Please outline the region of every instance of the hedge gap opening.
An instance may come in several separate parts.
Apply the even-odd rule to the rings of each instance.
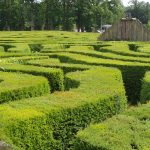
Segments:
[[[40,52],[42,50],[40,49],[44,49],[43,48],[42,44],[29,44],[29,45],[31,52]]]
[[[3,44],[0,45],[1,46],[3,47],[5,52],[8,52],[8,49],[12,48],[16,47],[15,46]]]

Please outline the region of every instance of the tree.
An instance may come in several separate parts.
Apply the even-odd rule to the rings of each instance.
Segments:
[[[72,30],[75,18],[74,20],[74,11],[75,1],[73,0],[61,0],[61,12],[62,16],[61,14],[62,25],[62,29],[65,30]]]
[[[45,29],[47,30],[51,30],[58,29],[60,24],[61,12],[61,8],[60,1],[58,0],[45,0],[44,2],[43,0],[43,5],[45,5]]]
[[[131,4],[128,8],[127,6],[126,12],[130,12],[132,16],[133,17],[137,18],[144,24],[148,24],[148,22],[150,18],[150,4],[148,3],[143,2],[145,1],[140,2],[137,0],[131,0],[130,2]]]
[[[39,30],[43,29],[50,30],[57,30],[59,29],[68,31],[73,30],[74,26],[76,25],[78,30],[83,32],[85,31],[89,32],[96,29],[100,28],[102,22],[107,23],[111,23],[111,24],[116,21],[122,16],[123,12],[123,7],[121,4],[120,0],[40,0],[42,1],[36,0],[1,0],[0,3],[0,30]],[[149,12],[149,6],[147,6],[147,12]]]

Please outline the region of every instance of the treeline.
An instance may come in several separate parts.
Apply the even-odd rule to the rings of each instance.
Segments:
[[[147,25],[149,24],[150,16],[150,3],[148,2],[141,1],[137,0],[131,0],[129,4],[131,4],[126,8],[126,12],[131,14],[131,16],[139,19],[142,23]]]
[[[76,29],[81,32],[88,31],[96,30],[100,28],[103,23],[111,24],[117,21],[123,16],[124,10],[121,0],[41,0],[0,0],[0,30],[64,30],[68,31]]]

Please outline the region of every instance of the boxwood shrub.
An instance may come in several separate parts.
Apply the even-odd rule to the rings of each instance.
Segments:
[[[15,149],[53,149],[72,149],[74,144],[75,134],[81,129],[85,128],[91,123],[97,123],[102,121],[110,117],[115,114],[122,112],[126,108],[127,102],[123,85],[121,74],[119,70],[111,68],[98,67],[85,71],[79,71],[72,73],[67,74],[67,78],[71,80],[75,80],[79,82],[78,86],[74,87],[72,86],[73,82],[68,82],[67,84],[71,83],[71,87],[70,91],[62,92],[56,92],[48,96],[23,100],[1,105],[0,108],[0,113],[1,117],[0,120],[1,124],[0,129],[1,133],[0,138],[1,140],[6,142],[11,145]]]
[[[78,64],[90,65],[97,66],[101,66],[114,67],[120,69],[122,73],[123,79],[125,86],[126,91],[128,98],[129,103],[134,104],[138,104],[136,103],[140,102],[140,92],[142,83],[141,81],[144,76],[146,71],[150,70],[150,66],[149,63],[130,62],[122,61],[118,60],[114,60],[108,59],[107,60],[102,58],[97,58],[79,54],[63,53],[56,53],[54,54],[49,54],[49,56],[56,56],[63,62]]]
[[[64,90],[64,76],[63,71],[59,69],[55,69],[42,67],[38,67],[29,65],[13,64],[1,64],[0,66],[1,70],[5,71],[18,72],[26,73],[39,76],[43,76],[47,78],[49,82],[51,89],[52,93],[54,91],[59,91]]]
[[[47,93],[49,93],[50,89],[48,83],[48,82],[45,78],[41,77],[37,77],[29,75],[24,74],[16,73],[0,72],[0,78],[1,82],[0,83],[0,103],[17,100],[25,98],[29,98],[39,96],[41,96]]]
[[[75,64],[61,63],[57,60],[59,59],[50,58],[48,59],[41,59],[37,61],[35,60],[30,60],[26,62],[26,64],[31,65],[42,67],[45,67],[58,68],[62,69],[65,74],[69,72],[73,72],[78,70],[81,71],[88,70],[88,69],[93,67],[88,65]]]
[[[77,137],[75,149],[78,150],[131,150],[135,149],[142,150],[146,150],[150,149],[149,139],[150,139],[149,129],[150,127],[150,121],[142,121],[137,119],[137,118],[130,116],[122,115],[118,115],[100,124],[91,125],[83,131],[79,131]]]
[[[150,103],[146,103],[148,104],[139,105],[139,107],[132,107],[124,112],[120,115],[117,115],[112,118],[107,120],[102,123],[98,124],[91,124],[90,126],[83,130],[78,132],[77,137],[75,144],[75,149],[78,150],[130,150],[136,149],[141,150],[146,150],[150,149],[149,138],[150,140],[150,133],[149,135],[150,129]]]
[[[140,97],[142,103],[146,103],[149,99],[150,101],[150,72],[147,72],[145,75],[145,76],[142,81],[142,86],[141,90]]]

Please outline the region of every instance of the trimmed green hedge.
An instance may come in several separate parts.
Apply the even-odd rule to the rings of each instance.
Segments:
[[[54,93],[47,97],[43,97],[28,99],[3,105],[0,106],[0,113],[1,117],[0,120],[1,124],[0,129],[1,132],[0,139],[9,143],[13,147],[20,149],[60,149],[72,149],[74,141],[75,135],[79,130],[86,127],[91,123],[101,122],[105,119],[110,117],[115,114],[122,112],[126,107],[127,103],[121,75],[120,71],[116,69],[106,68],[101,67],[97,68],[94,68],[86,71],[70,73],[66,76],[70,81],[66,83],[67,87],[71,87],[70,91],[62,92],[58,92]],[[75,81],[79,83],[75,88],[71,85],[75,82],[69,82],[71,81]]]
[[[145,43],[142,42],[138,44],[140,45],[140,46],[138,50],[139,51],[143,53],[147,53],[150,54],[150,43],[148,42],[143,42]]]
[[[28,32],[13,32],[5,33],[1,33],[0,43],[7,45],[8,44],[16,47],[5,47],[4,50],[0,50],[0,70],[4,71],[19,72],[43,76],[47,78],[54,93],[40,97],[25,99],[1,104],[0,109],[0,141],[5,141],[11,145],[14,149],[40,149],[52,149],[57,150],[68,149],[70,150],[74,148],[74,142],[76,133],[80,130],[85,128],[91,123],[98,123],[122,111],[126,108],[126,98],[124,88],[125,85],[126,92],[129,102],[136,103],[140,101],[141,80],[144,76],[146,71],[150,70],[150,56],[147,44],[146,48],[145,46],[147,54],[142,52],[136,52],[129,50],[128,46],[131,42],[97,42],[96,39],[97,34],[86,33],[80,34],[81,33],[56,32],[30,32],[30,39]],[[137,131],[136,135],[144,133],[138,128],[144,129],[145,132],[145,127],[140,123],[144,120],[148,121],[148,107],[140,110],[139,112],[135,111],[134,115],[141,116],[140,120],[132,117],[133,111],[128,113],[129,117],[124,113],[125,116],[119,116],[115,117],[114,128],[122,124],[126,127],[127,131],[134,126]],[[127,142],[131,143],[132,149],[137,149],[134,138],[123,135],[119,137],[125,140],[124,144]],[[118,132],[126,134],[127,133],[119,128]],[[114,67],[120,69],[121,73],[116,69],[109,68]],[[81,70],[77,72],[67,74],[65,73]],[[4,80],[0,79],[0,84],[3,84]],[[48,67],[59,68],[61,69],[52,69]],[[101,68],[100,66],[110,67],[108,68]],[[63,92],[65,84],[66,91]],[[65,76],[61,70],[64,70]],[[6,39],[7,43],[3,43]],[[137,44],[141,45],[144,43],[139,43]],[[28,49],[30,45],[31,51]],[[147,90],[146,96],[148,96],[148,92]],[[123,124],[123,119],[126,122]],[[130,139],[134,142],[129,142]],[[122,82],[123,77],[124,85]],[[9,39],[7,37],[9,33]]]
[[[6,62],[11,63],[24,64],[26,63],[26,61],[34,60],[39,61],[41,59],[47,59],[50,57],[46,56],[40,56],[36,55],[38,56],[27,56],[17,57],[13,57],[5,58]]]
[[[144,79],[142,81],[142,87],[140,97],[142,103],[144,103],[149,100],[150,100],[150,72],[147,72],[145,75]]]
[[[41,59],[37,61],[35,60],[30,60],[26,62],[26,64],[31,65],[42,67],[48,67],[55,68],[59,68],[63,70],[65,74],[69,72],[73,72],[78,70],[81,71],[88,70],[88,69],[93,67],[88,65],[74,64],[61,63],[57,60],[59,59],[50,58],[48,59]]]
[[[99,49],[98,51],[107,52],[112,52],[112,53],[121,55],[126,56],[132,56],[137,57],[150,58],[150,54],[147,53],[147,54],[141,51],[140,53],[140,49],[139,47],[138,51],[135,52],[130,50],[128,46],[130,44],[132,44],[132,42],[103,42],[105,43],[110,46],[106,46]],[[144,44],[145,45],[144,41],[143,43],[141,42],[136,42],[138,46],[139,44],[141,48]]]
[[[148,63],[150,62],[149,57],[147,58],[140,56],[140,55],[136,57],[134,56],[128,56],[116,54],[112,52],[102,51],[97,51],[88,46],[73,46],[68,49],[63,51],[66,52],[66,51],[68,52],[76,54],[80,54],[89,56],[97,58],[102,58],[106,59],[119,60],[127,62],[135,62]],[[128,51],[127,47],[126,49],[125,47],[124,51]],[[59,51],[55,51],[53,52],[57,52]],[[121,45],[120,48],[122,48]],[[146,54],[145,56],[147,56]]]
[[[78,150],[131,150],[135,149],[142,150],[149,150],[150,148],[149,139],[150,141],[150,136],[149,132],[150,126],[150,121],[141,121],[136,118],[132,117],[133,116],[118,115],[100,124],[92,125],[84,130],[79,132],[77,136],[76,144],[75,149]]]
[[[150,64],[148,63],[130,62],[121,61],[117,60],[105,59],[92,57],[79,54],[63,53],[57,53],[53,54],[49,54],[49,56],[53,56],[59,58],[61,61],[62,62],[78,64],[90,65],[97,66],[101,66],[114,67],[120,69],[122,73],[123,79],[125,86],[126,91],[128,98],[129,103],[136,104],[139,102],[140,102],[140,97],[141,83],[142,85],[141,79],[143,78],[146,71],[150,70]]]
[[[124,113],[123,111],[123,115],[134,117],[142,121],[150,121],[150,102],[149,102],[146,104],[138,105],[138,107],[130,107],[130,109],[127,109]]]
[[[1,45],[0,48],[0,52],[4,52],[4,49]]]
[[[16,32],[13,31],[9,32],[0,32],[1,36],[0,39],[0,43],[19,43],[40,44],[57,44],[62,43],[66,44],[71,43],[78,43],[80,44],[85,43],[90,44],[88,43],[94,44],[92,43],[97,43],[97,38],[99,35],[99,33],[76,33],[72,32],[58,31],[30,31],[32,32],[24,31],[20,31]]]
[[[0,79],[2,80],[0,83],[0,103],[2,103],[10,101],[19,100],[25,98],[29,98],[34,97],[41,96],[47,93],[49,93],[50,89],[48,83],[48,82],[45,78],[41,77],[37,77],[29,75],[22,74],[16,73],[0,72]]]
[[[122,72],[124,82],[129,102],[135,104],[139,102],[140,102],[140,97],[141,83],[142,85],[141,80],[144,76],[145,72],[148,70],[150,70],[150,67],[149,62],[150,62],[149,58],[139,56],[144,54],[143,53],[141,53],[137,54],[139,55],[138,57],[126,56],[119,55],[111,53],[98,51],[98,52],[95,51],[91,48],[87,46],[73,46],[75,47],[71,47],[66,51],[70,53],[57,53],[57,55],[55,51],[54,57],[56,54],[58,58],[59,57],[62,62],[78,63],[83,64],[83,63],[87,65],[102,65],[119,68]],[[112,46],[108,47],[110,49],[114,49],[119,51],[131,53],[130,52],[128,49],[128,44],[126,41],[125,43],[121,42],[117,45],[113,43]],[[122,48],[123,48],[123,50],[119,50]],[[145,54],[144,55],[145,56],[149,56]],[[131,44],[130,41],[129,44]],[[71,53],[73,54],[68,54]],[[50,56],[52,55],[51,53]],[[117,46],[117,50],[116,48]]]
[[[38,64],[42,66],[42,65],[45,66],[49,67],[51,65],[60,64],[60,60],[56,58],[51,58],[47,59],[41,59],[37,61],[33,60],[29,60],[28,59],[27,64],[33,65],[31,64],[35,65],[39,65]]]
[[[19,53],[30,53],[31,52],[29,47],[27,43],[16,43],[11,45],[15,47],[13,47],[8,49],[8,52]]]
[[[46,44],[42,47],[44,48],[39,52],[46,53],[48,53],[52,51],[56,51],[57,49],[57,51],[61,50],[65,50],[65,45],[61,44]]]
[[[0,58],[6,58],[13,57],[17,57],[28,56],[32,55],[31,56],[34,54],[22,53],[12,53],[0,52]]]
[[[47,78],[49,82],[51,89],[52,93],[54,91],[60,91],[64,90],[64,78],[63,71],[59,69],[55,69],[49,68],[39,67],[27,65],[13,64],[1,64],[0,67],[1,70],[6,71],[21,72],[35,75],[39,76],[43,76]]]
[[[76,141],[75,146],[77,150],[131,150],[135,149],[142,150],[149,150],[150,148],[149,139],[150,141],[150,103],[146,104],[145,104],[138,107],[132,107],[124,112],[123,113],[122,115],[118,115],[99,124],[91,125],[87,128],[85,130],[81,131],[78,132]]]

